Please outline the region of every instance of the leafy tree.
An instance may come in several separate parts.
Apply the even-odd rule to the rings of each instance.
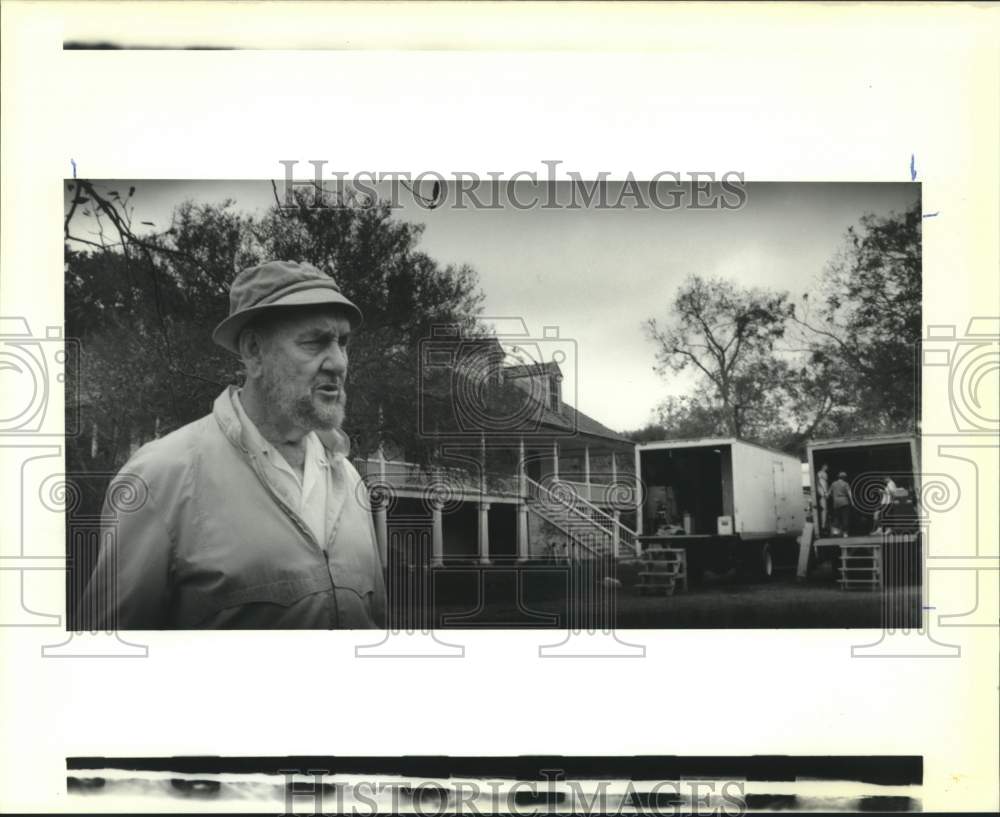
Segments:
[[[848,228],[842,248],[821,275],[817,298],[804,297],[793,318],[808,346],[811,366],[826,375],[829,389],[841,411],[840,432],[912,431],[916,425],[919,401],[917,350],[921,332],[921,211],[919,202],[903,213],[883,217],[867,214],[861,218],[859,226]]]
[[[434,440],[421,434],[417,426],[417,400],[429,406],[421,379],[421,344],[432,338],[435,327],[449,325],[468,337],[480,332],[477,318],[483,303],[475,271],[469,266],[442,266],[417,248],[424,227],[394,219],[388,204],[380,202],[367,207],[311,207],[313,195],[299,190],[296,208],[273,208],[256,228],[264,257],[302,260],[335,272],[339,287],[364,311],[366,324],[351,344],[348,390],[350,400],[347,429],[359,451],[372,452],[382,443],[394,450],[403,450],[411,461],[426,462],[434,455]]]
[[[133,189],[126,193],[83,180],[71,183],[66,221],[65,283],[67,334],[82,341],[81,371],[73,383],[84,407],[88,433],[72,443],[69,453],[71,470],[117,470],[127,458],[130,447],[205,415],[220,390],[241,379],[239,360],[210,342],[211,330],[228,311],[228,286],[240,269],[274,258],[307,261],[334,274],[341,289],[363,309],[366,323],[351,345],[347,429],[357,454],[370,454],[383,442],[422,462],[433,453],[416,426],[420,341],[430,336],[433,325],[446,322],[475,332],[482,298],[473,269],[440,265],[417,248],[423,227],[394,219],[388,205],[310,208],[302,197],[294,207],[274,207],[262,216],[242,214],[231,200],[217,204],[186,202],[176,208],[170,225],[133,225]],[[83,235],[75,211],[82,210],[98,228]],[[96,422],[98,457],[92,457],[90,430]]]

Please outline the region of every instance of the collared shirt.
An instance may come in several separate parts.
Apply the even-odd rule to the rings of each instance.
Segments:
[[[325,548],[329,532],[326,528],[327,484],[329,469],[323,446],[315,432],[309,432],[305,437],[305,457],[302,477],[292,468],[278,449],[266,440],[246,413],[238,392],[234,392],[232,402],[245,433],[245,441],[252,454],[271,466],[264,471],[275,488],[309,527],[321,547]]]

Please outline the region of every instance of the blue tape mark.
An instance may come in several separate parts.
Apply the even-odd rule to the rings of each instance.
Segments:
[[[75,161],[71,157],[70,161],[72,166],[72,176],[75,180],[76,178],[76,174],[77,166]]]
[[[939,211],[936,211],[932,213],[926,213],[922,214],[923,219],[924,218],[931,218],[935,217],[939,215]]]
[[[915,163],[915,155],[911,153],[910,169],[911,181],[915,181],[917,174]]]

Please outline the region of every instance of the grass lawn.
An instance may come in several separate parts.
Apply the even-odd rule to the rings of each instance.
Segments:
[[[577,603],[570,606],[570,576],[555,569],[518,575],[512,570],[479,571],[470,570],[462,582],[461,569],[452,569],[447,592],[441,592],[441,582],[435,582],[436,619],[439,627],[532,627],[567,628],[571,610],[576,620],[592,627],[599,624],[602,609],[613,610],[615,628],[882,628],[883,592],[841,591],[828,565],[822,565],[807,581],[797,581],[792,574],[779,575],[766,582],[744,581],[732,574],[718,577],[708,573],[701,584],[668,596],[641,596],[624,573],[622,586],[613,588],[599,582],[573,581]],[[920,588],[904,587],[893,592],[903,594],[914,626],[920,621]]]

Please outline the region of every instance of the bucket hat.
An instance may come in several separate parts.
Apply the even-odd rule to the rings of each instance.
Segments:
[[[266,311],[324,304],[337,305],[346,311],[353,328],[357,328],[363,321],[361,310],[341,293],[336,281],[330,276],[309,263],[275,260],[242,270],[233,281],[230,288],[230,309],[228,317],[218,324],[212,334],[213,341],[234,354],[239,354],[237,342],[240,333],[249,321]]]

